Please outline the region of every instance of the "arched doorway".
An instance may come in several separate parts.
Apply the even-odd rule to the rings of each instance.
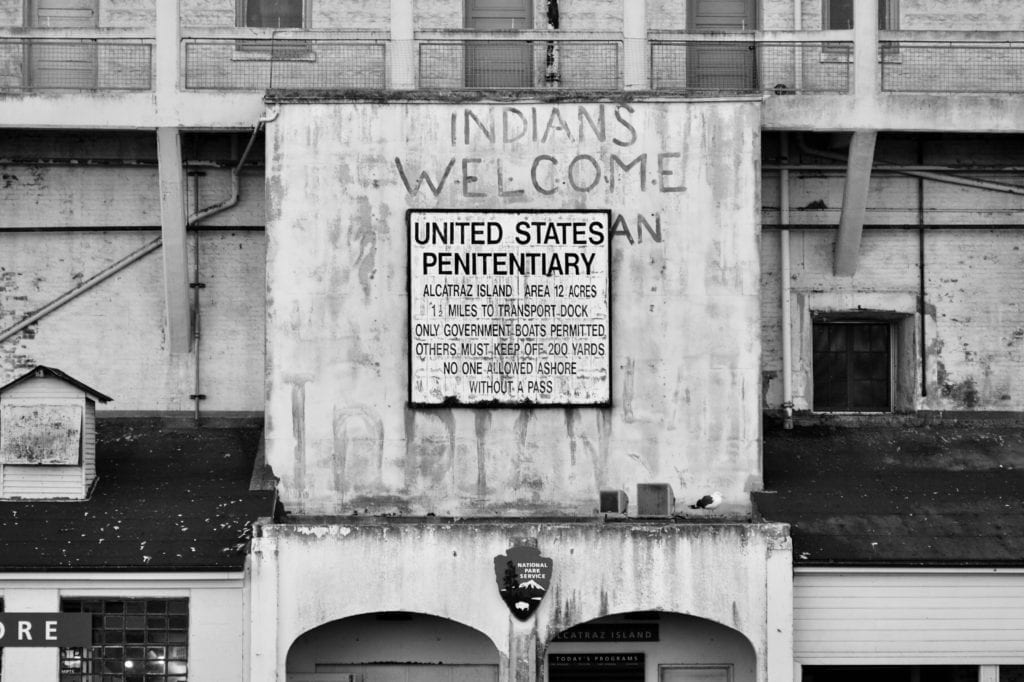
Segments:
[[[742,633],[713,621],[675,613],[651,611],[611,615],[576,625],[558,634],[549,642],[545,659],[548,682],[579,682],[594,680],[605,682],[755,682],[757,662],[753,646]]]
[[[287,682],[496,682],[498,677],[499,653],[491,640],[484,634],[470,627],[445,618],[407,612],[381,612],[350,617],[322,625],[303,634],[291,645],[286,659]]]

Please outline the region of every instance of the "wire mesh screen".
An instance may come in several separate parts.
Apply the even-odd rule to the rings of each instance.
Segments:
[[[650,47],[651,88],[711,92],[772,92],[779,94],[822,92],[845,93],[850,91],[852,66],[852,43],[832,42],[652,41]]]
[[[23,91],[57,89],[64,90],[150,90],[152,86],[152,44],[140,40],[18,38],[14,39],[0,39],[0,91]]]
[[[1024,43],[1004,43],[996,44],[900,42],[883,41],[880,45],[882,57],[882,90],[898,92],[975,92],[979,93],[1024,92]]]
[[[419,44],[418,84],[420,88],[435,89],[480,88],[487,89],[514,88],[617,89],[622,88],[622,44],[616,41],[553,40],[547,41],[459,40],[455,41],[424,41]]]
[[[385,41],[330,40],[321,39],[256,40],[250,39],[192,39],[184,41],[185,89],[250,90],[264,90],[272,88],[301,89],[383,89],[387,83],[387,45]]]

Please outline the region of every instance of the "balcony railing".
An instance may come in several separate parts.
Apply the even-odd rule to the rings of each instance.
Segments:
[[[681,91],[693,94],[758,93],[790,94],[805,93],[847,93],[851,91],[853,68],[853,43],[849,40],[823,41],[798,40],[800,33],[791,33],[788,40],[770,40],[759,34],[682,34],[672,38],[659,37],[649,40],[651,89]]]
[[[880,43],[881,59],[881,90],[885,92],[949,93],[1024,93],[1024,32],[975,33],[949,32],[900,32],[883,32]]]
[[[114,37],[84,37],[0,36],[0,92],[65,91],[140,91],[151,90],[153,86],[153,41],[149,39]]]
[[[297,89],[386,89],[388,81],[388,41],[384,39],[363,39],[340,37],[298,37],[293,34],[286,37],[256,38],[249,37],[187,38],[183,40],[184,88],[188,90],[238,90]]]
[[[542,31],[500,31],[484,33],[473,31],[437,31],[435,37],[422,37],[418,42],[417,85],[422,89],[536,89],[617,90],[623,88],[623,42],[620,36],[599,37],[592,33],[573,36]]]

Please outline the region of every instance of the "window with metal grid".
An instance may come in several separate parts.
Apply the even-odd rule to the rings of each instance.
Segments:
[[[813,327],[814,409],[818,411],[889,411],[891,407],[891,331],[888,322],[817,322]]]
[[[60,654],[60,682],[188,682],[188,639],[189,605],[187,599],[62,599],[61,611],[71,613],[91,613],[93,646],[89,647],[62,648]]]
[[[824,0],[822,10],[823,28],[830,30],[845,30],[853,28],[854,0]],[[899,0],[878,0],[878,28],[882,30],[897,30],[899,26]]]

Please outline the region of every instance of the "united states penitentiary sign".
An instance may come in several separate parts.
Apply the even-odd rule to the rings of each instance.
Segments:
[[[610,211],[598,210],[551,211],[545,210],[519,211],[411,210],[407,213],[410,278],[409,317],[410,403],[424,405],[607,405],[610,401]]]

